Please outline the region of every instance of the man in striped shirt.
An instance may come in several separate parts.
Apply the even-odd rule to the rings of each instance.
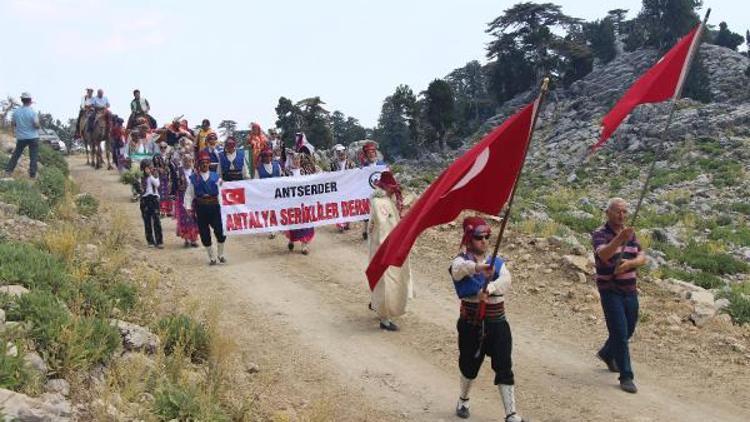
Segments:
[[[637,393],[629,355],[628,342],[635,330],[639,309],[636,283],[637,269],[646,263],[646,259],[632,227],[625,227],[628,211],[628,204],[622,198],[611,198],[606,211],[607,223],[592,233],[592,240],[595,256],[597,284],[606,321],[609,336],[604,345],[597,354],[598,358],[607,364],[610,371],[619,373],[620,388],[629,393]]]

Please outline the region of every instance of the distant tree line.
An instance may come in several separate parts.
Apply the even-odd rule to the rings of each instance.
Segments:
[[[295,132],[303,130],[316,145],[326,147],[336,143],[347,144],[369,135],[377,139],[385,153],[390,156],[415,157],[426,151],[442,151],[460,146],[460,139],[472,133],[506,101],[538,85],[545,76],[551,76],[553,88],[569,86],[592,71],[594,66],[612,61],[620,52],[648,48],[664,53],[700,21],[701,0],[643,0],[641,9],[635,17],[627,19],[628,9],[613,9],[600,19],[588,22],[565,14],[558,4],[523,2],[510,7],[488,24],[486,31],[490,38],[486,51],[487,64],[475,60],[430,83],[425,91],[415,93],[408,85],[400,85],[383,101],[377,125],[371,131],[362,127],[357,120],[338,111],[330,113],[323,107],[324,103],[318,96],[295,103],[284,97],[280,98],[277,108],[277,125],[282,131],[284,140],[290,144]],[[683,95],[702,102],[711,102],[710,80],[699,53],[692,66]],[[736,51],[743,42],[750,44],[750,30],[744,37],[731,31],[725,22],[721,22],[718,30],[710,28],[703,40]]]

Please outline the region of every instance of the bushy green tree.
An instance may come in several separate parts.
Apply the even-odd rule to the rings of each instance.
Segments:
[[[399,85],[393,94],[384,100],[377,126],[374,134],[384,152],[389,155],[398,155],[408,157],[417,157],[419,143],[418,110],[416,97],[408,85]]]
[[[436,142],[441,150],[446,150],[446,135],[448,131],[452,126],[454,121],[454,100],[453,93],[450,86],[445,80],[435,79],[429,85],[425,95],[425,111],[427,121],[434,131]]]
[[[280,129],[283,142],[287,146],[293,145],[295,133],[303,130],[303,119],[301,110],[289,99],[283,96],[279,98],[278,104],[275,109],[278,118],[276,122],[276,127]]]
[[[735,33],[728,29],[728,26],[726,22],[721,22],[718,28],[720,28],[713,38],[713,44],[728,48],[734,51],[737,51],[737,48],[744,42],[744,38],[739,34]]]
[[[615,24],[612,18],[608,17],[607,18],[584,24],[584,33],[589,44],[593,57],[597,59],[600,63],[605,64],[615,58],[617,52],[615,45],[616,36],[615,35]]]
[[[303,130],[311,143],[317,147],[327,149],[333,146],[333,135],[331,127],[331,121],[330,112],[323,108],[324,103],[319,96],[304,99],[298,102],[296,106],[301,112],[303,123]]]
[[[474,60],[448,74],[445,79],[450,86],[454,94],[455,106],[455,122],[454,127],[457,134],[464,135],[471,133],[486,119],[494,113],[495,102],[490,97],[488,89],[488,80],[486,70],[478,61]]]

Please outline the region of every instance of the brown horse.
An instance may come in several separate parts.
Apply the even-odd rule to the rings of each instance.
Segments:
[[[83,129],[84,141],[87,158],[87,163],[98,169],[102,166],[104,161],[102,151],[101,142],[105,141],[105,151],[108,171],[112,169],[111,160],[111,150],[110,146],[111,140],[110,134],[111,120],[111,113],[107,110],[98,110],[93,120],[87,112]],[[89,151],[90,150],[91,158],[89,161]]]

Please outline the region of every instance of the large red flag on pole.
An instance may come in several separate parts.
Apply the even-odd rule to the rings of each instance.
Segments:
[[[602,132],[599,140],[592,148],[593,153],[605,143],[620,124],[635,107],[640,104],[662,102],[670,99],[677,100],[681,94],[683,85],[688,73],[692,57],[699,44],[704,25],[701,23],[690,32],[678,41],[676,45],[663,56],[659,61],[637,80],[602,120]]]
[[[431,184],[407,214],[390,233],[374,255],[366,271],[371,290],[375,287],[382,275],[389,266],[401,266],[406,259],[411,248],[419,235],[427,228],[452,221],[464,210],[473,210],[489,214],[498,214],[510,196],[524,161],[526,149],[530,139],[540,99],[538,98],[507,120],[451,165]]]

